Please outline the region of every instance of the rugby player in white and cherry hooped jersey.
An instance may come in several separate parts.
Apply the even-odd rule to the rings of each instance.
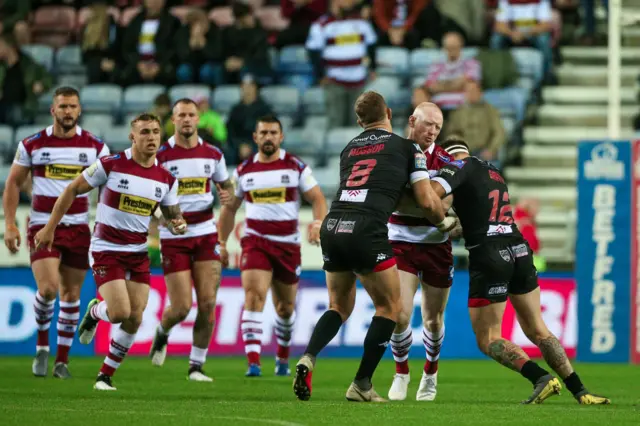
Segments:
[[[189,360],[188,380],[212,382],[213,380],[202,371],[215,323],[215,311],[217,291],[220,283],[221,269],[217,231],[213,210],[214,196],[211,189],[214,184],[224,190],[232,190],[233,186],[229,178],[224,155],[219,149],[204,142],[197,134],[199,111],[195,102],[185,98],[177,101],[173,107],[171,119],[175,126],[175,133],[158,151],[158,162],[178,179],[178,195],[180,207],[189,228],[184,235],[174,235],[164,226],[160,226],[162,262],[170,305],[165,308],[154,338],[150,353],[153,365],[162,366],[165,360],[169,335],[172,328],[186,318],[192,307],[192,282],[196,293],[197,313],[193,328],[193,340]]]
[[[86,272],[89,268],[88,255],[90,242],[88,194],[84,194],[74,200],[55,232],[55,243],[52,247],[36,248],[32,238],[48,221],[56,200],[70,183],[97,159],[109,155],[109,149],[100,139],[77,125],[81,112],[79,93],[75,88],[61,87],[54,92],[51,110],[54,124],[19,142],[15,158],[5,185],[3,200],[5,219],[5,245],[14,254],[20,249],[21,238],[15,219],[20,190],[28,180],[30,172],[32,177],[32,202],[27,237],[31,266],[37,286],[34,308],[37,327],[36,355],[32,365],[32,373],[39,378],[48,375],[49,333],[56,297],[60,295],[57,329],[57,351],[53,373],[54,377],[65,379],[71,377],[68,368],[68,355],[79,320],[80,295]]]
[[[161,209],[171,231],[178,234],[186,232],[186,224],[179,209],[177,193],[178,181],[172,174],[157,163],[156,154],[161,142],[161,126],[158,117],[151,114],[140,114],[131,123],[131,133],[132,147],[119,154],[102,158],[86,170],[66,188],[56,202],[48,222],[34,237],[36,246],[51,247],[55,242],[55,229],[78,195],[87,193],[96,187],[100,187],[100,194],[96,217],[96,223],[90,249],[90,262],[94,278],[103,301],[94,298],[90,303],[79,327],[79,341],[84,344],[92,342],[99,320],[121,325],[112,332],[110,347],[94,386],[98,390],[115,390],[111,378],[133,344],[148,300],[150,279],[150,263],[147,251],[147,238],[151,217],[157,208]]]
[[[277,316],[275,330],[278,345],[276,359],[275,375],[286,376],[290,374],[288,359],[295,316],[294,310],[298,283],[301,270],[300,233],[298,224],[301,196],[311,204],[314,220],[308,236],[309,243],[319,245],[319,229],[327,211],[326,201],[309,167],[296,157],[279,148],[284,138],[280,121],[275,116],[265,116],[258,119],[253,137],[260,150],[256,155],[242,163],[235,171],[236,188],[235,197],[226,190],[220,191],[220,197],[223,204],[218,221],[222,263],[226,265],[229,259],[225,244],[234,226],[235,215],[244,200],[246,207],[245,234],[241,240],[242,252],[240,268],[242,272],[241,279],[246,294],[241,328],[249,366],[246,375],[250,377],[261,376],[260,355],[261,351],[263,312],[268,292],[270,287]]]

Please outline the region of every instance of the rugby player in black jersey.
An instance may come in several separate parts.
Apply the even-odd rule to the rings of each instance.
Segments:
[[[461,223],[466,246],[469,251],[469,310],[472,325],[480,350],[501,364],[521,374],[534,385],[533,395],[522,403],[537,404],[560,392],[561,385],[557,379],[530,359],[520,347],[501,337],[501,328],[507,297],[511,300],[524,333],[540,350],[546,362],[561,378],[580,404],[610,404],[610,399],[589,393],[572,367],[561,343],[548,329],[542,318],[539,287],[531,249],[520,233],[513,219],[508,188],[499,170],[490,164],[470,155],[468,145],[461,139],[449,138],[441,145],[455,160],[441,168],[438,175],[432,179],[431,184],[435,192],[442,198],[453,193],[453,207]]]
[[[358,123],[365,131],[349,142],[341,154],[340,167],[340,187],[321,228],[321,241],[329,298],[329,308],[318,321],[303,356],[296,366],[294,392],[299,399],[308,400],[311,395],[311,378],[317,355],[335,336],[354,308],[357,276],[373,301],[376,311],[364,341],[364,353],[357,373],[346,394],[347,400],[363,402],[385,402],[374,390],[371,381],[374,372],[388,345],[401,307],[399,277],[393,252],[388,239],[387,221],[394,210],[407,183],[411,183],[416,201],[425,211],[429,220],[444,232],[453,228],[456,223],[455,218],[445,217],[441,201],[431,188],[424,154],[418,145],[392,133],[391,112],[380,94],[369,91],[360,95],[355,105]]]

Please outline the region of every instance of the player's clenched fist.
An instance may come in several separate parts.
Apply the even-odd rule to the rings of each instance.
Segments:
[[[187,224],[184,218],[180,217],[178,218],[174,218],[167,222],[167,227],[173,235],[182,235],[186,233],[187,229]]]
[[[223,267],[227,268],[229,265],[229,255],[228,251],[226,247],[226,243],[224,242],[219,242],[220,250],[220,260]]]
[[[50,251],[53,245],[55,229],[51,229],[47,226],[46,226],[37,232],[34,238],[35,249],[37,250],[41,247],[46,247]]]
[[[218,193],[218,197],[221,204],[222,205],[228,205],[233,201],[234,197],[232,193],[228,190],[223,189],[219,184],[216,184],[217,191]]]
[[[8,250],[13,254],[17,253],[21,243],[21,239],[20,234],[18,227],[14,224],[7,224],[5,228],[4,240],[5,244]]]
[[[315,220],[311,225],[309,228],[308,237],[308,241],[312,244],[318,246],[320,243],[320,231],[322,223],[323,222],[319,220]]]

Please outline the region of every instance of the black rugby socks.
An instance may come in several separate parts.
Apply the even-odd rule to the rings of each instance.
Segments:
[[[364,343],[364,351],[360,366],[353,382],[362,390],[368,390],[372,387],[371,383],[371,379],[388,345],[396,324],[396,322],[384,317],[378,316],[374,316],[365,338]]]
[[[530,360],[529,359],[522,367],[520,371],[521,375],[528,379],[534,386],[540,378],[544,376],[551,374],[543,369],[536,363]]]
[[[314,329],[307,347],[304,353],[312,356],[314,360],[323,348],[327,346],[332,339],[336,336],[343,322],[339,312],[332,310],[327,310],[318,321]]]
[[[563,379],[564,382],[567,387],[574,395],[584,390],[585,388],[579,377],[574,371],[570,375]]]

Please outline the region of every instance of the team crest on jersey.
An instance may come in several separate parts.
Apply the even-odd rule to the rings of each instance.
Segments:
[[[460,160],[457,160],[449,162],[449,164],[453,165],[459,168],[462,168],[466,163],[464,161]]]
[[[511,260],[511,256],[509,250],[499,250],[499,253],[503,260],[507,262],[508,262]]]
[[[205,164],[204,167],[204,172],[206,175],[210,175],[211,173],[211,166],[209,164]]]
[[[155,197],[159,199],[163,198],[162,197],[162,189],[160,187],[156,186],[155,189]]]
[[[290,179],[288,175],[282,175],[281,179],[281,183],[284,184],[288,184],[290,183]]]
[[[80,153],[79,156],[79,162],[86,163],[88,162],[88,157],[86,153]]]
[[[328,219],[327,222],[326,226],[328,231],[332,231],[335,227],[337,223],[337,219]]]

